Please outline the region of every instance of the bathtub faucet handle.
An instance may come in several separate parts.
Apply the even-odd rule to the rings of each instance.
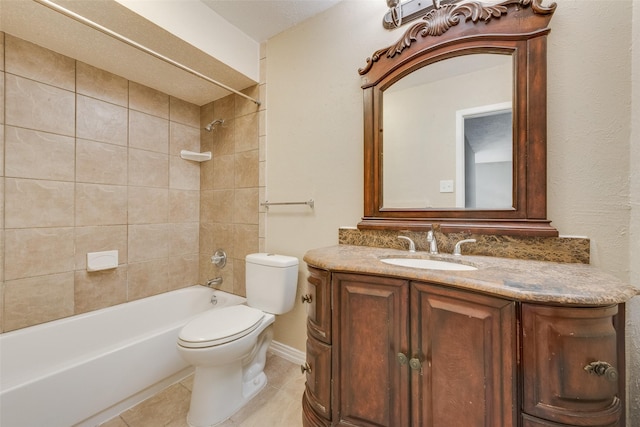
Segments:
[[[215,265],[220,268],[224,268],[226,264],[227,259],[227,255],[223,249],[218,249],[211,258],[211,262]]]

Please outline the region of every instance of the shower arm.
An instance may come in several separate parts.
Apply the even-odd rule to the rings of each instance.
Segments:
[[[217,81],[182,64],[128,38],[101,25],[59,5],[49,0],[33,0],[38,3],[90,27],[116,39],[124,43],[180,69],[217,86],[251,101],[258,105],[262,105],[260,101]]]

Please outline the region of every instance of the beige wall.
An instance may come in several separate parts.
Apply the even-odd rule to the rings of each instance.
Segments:
[[[355,226],[362,214],[362,136],[362,93],[357,70],[375,50],[396,41],[402,31],[385,31],[380,23],[385,10],[384,2],[346,0],[323,14],[269,40],[267,61],[268,91],[267,191],[271,199],[316,199],[316,209],[311,213],[300,209],[267,214],[267,249],[300,257],[310,248],[336,244],[338,226]],[[599,1],[559,0],[549,36],[548,131],[548,215],[562,235],[589,236],[592,240],[592,263],[629,281],[631,265],[640,265],[640,247],[630,241],[630,179],[631,66],[630,57],[633,7],[636,16],[635,37],[638,41],[638,4],[631,1]],[[305,313],[299,304],[295,311],[281,318],[276,325],[276,339],[300,349],[305,347]],[[640,184],[635,174],[631,197],[634,202],[633,223],[637,225]],[[638,349],[640,337],[637,327],[630,326],[629,347]],[[629,318],[638,319],[638,304],[631,304]],[[637,366],[638,352],[629,351],[630,366]],[[630,393],[640,395],[637,379]],[[631,164],[639,165],[637,146]],[[633,277],[637,284],[640,275],[636,270]],[[636,89],[633,107],[638,106]],[[300,289],[306,288],[301,277]]]
[[[199,150],[200,108],[196,106],[7,35],[3,38],[4,72],[0,73],[1,124],[0,153],[4,154],[0,176],[0,185],[4,199],[1,211],[0,247],[4,262],[0,262],[0,331],[7,331],[140,298],[197,283],[198,279],[199,201],[200,174],[199,165],[178,158],[180,149]],[[86,252],[119,249],[119,265],[117,269],[90,273],[86,271]]]
[[[632,84],[630,157],[630,198],[631,214],[629,231],[630,249],[630,281],[636,285],[640,284],[640,133],[640,5],[636,2],[633,7],[632,50]],[[629,382],[629,400],[628,410],[630,415],[628,425],[640,425],[640,357],[630,357],[629,369],[627,375]],[[628,355],[640,355],[640,298],[635,298],[628,306],[627,330],[628,342]]]

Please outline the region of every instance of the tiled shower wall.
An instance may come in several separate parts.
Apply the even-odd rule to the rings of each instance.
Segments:
[[[221,273],[211,269],[208,259],[216,248],[222,247],[230,254],[230,265],[223,270],[227,289],[244,293],[243,287],[232,284],[244,282],[243,254],[258,250],[258,184],[259,180],[258,107],[233,95],[201,108],[0,32],[0,108],[0,225],[0,333],[132,300],[194,284]],[[118,249],[119,268],[100,272],[86,272],[86,252]],[[180,149],[199,151],[200,144],[214,152],[214,160],[200,164],[180,159]],[[199,132],[213,115],[225,118],[225,126],[211,133]],[[202,208],[199,194],[202,174]]]
[[[202,283],[217,277],[223,277],[222,290],[244,295],[244,288],[240,286],[244,281],[244,256],[258,249],[258,139],[256,122],[257,115],[249,101],[243,101],[236,95],[230,95],[202,107],[203,124],[209,123],[215,119],[225,120],[223,124],[216,126],[212,132],[202,132],[201,141],[201,151],[212,151],[213,161],[201,163],[201,176],[200,233],[203,237],[200,243],[200,279]],[[227,254],[227,264],[222,270],[211,263],[210,258],[219,248]]]
[[[201,107],[201,128],[218,119],[225,121],[222,125],[217,125],[211,132],[201,131],[201,150],[212,152],[213,161],[202,163],[200,179],[201,198],[200,211],[200,283],[205,283],[210,279],[222,277],[223,282],[219,289],[245,296],[245,255],[264,250],[264,208],[259,208],[259,201],[264,199],[264,146],[266,138],[264,125],[266,109],[265,97],[266,91],[263,73],[260,84],[242,92],[248,96],[263,101],[260,105],[238,95],[230,95]],[[224,250],[228,257],[227,265],[221,270],[211,263],[210,258],[219,249]],[[260,68],[264,70],[264,44]]]

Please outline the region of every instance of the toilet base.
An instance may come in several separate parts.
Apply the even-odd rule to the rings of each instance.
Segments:
[[[267,385],[267,378],[264,372],[267,350],[272,340],[273,334],[272,327],[268,326],[262,331],[258,332],[257,343],[246,357],[229,363],[218,365],[196,366],[189,413],[187,417],[187,423],[192,427],[211,427],[219,425],[231,417],[243,407]],[[269,325],[274,321],[270,319],[265,324]]]

